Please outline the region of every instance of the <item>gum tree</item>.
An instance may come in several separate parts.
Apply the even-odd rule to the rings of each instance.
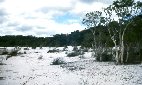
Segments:
[[[115,49],[115,57],[116,63],[118,63],[123,64],[124,62],[124,52],[125,48],[124,43],[124,37],[127,29],[129,29],[130,24],[134,23],[133,22],[133,19],[131,18],[135,17],[141,13],[142,13],[142,6],[141,2],[139,2],[135,3],[134,0],[117,0],[113,2],[113,4],[108,7],[104,9],[105,15],[106,13],[106,19],[105,17],[106,22],[105,23],[108,29],[108,31],[112,41],[113,41],[115,47],[114,51]],[[111,24],[116,24],[114,25]]]
[[[101,23],[102,19],[101,15],[102,17],[102,12],[98,11],[93,11],[95,12],[90,12],[86,14],[82,22],[83,24],[87,26],[87,28],[89,28],[90,29],[93,36],[92,49],[93,47],[95,55],[97,54],[97,49],[96,51],[97,47],[96,36],[96,27]]]

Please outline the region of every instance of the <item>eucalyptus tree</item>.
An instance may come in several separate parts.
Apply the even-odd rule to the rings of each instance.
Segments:
[[[100,18],[102,14],[103,13],[99,11],[95,11],[93,12],[87,13],[84,18],[82,22],[83,24],[87,26],[87,28],[92,28],[91,31],[93,35],[93,40],[92,47],[95,48],[96,46],[95,32],[95,29],[93,28],[96,28],[100,22]]]
[[[108,31],[112,41],[113,41],[115,48],[115,57],[116,63],[118,63],[123,64],[124,62],[124,48],[125,50],[124,41],[124,36],[126,32],[126,31],[129,27],[131,23],[132,24],[134,22],[132,18],[135,17],[141,13],[142,13],[142,4],[139,0],[139,2],[134,2],[134,0],[117,0],[113,2],[113,4],[108,7],[104,9],[104,11],[106,15],[105,19],[106,21],[105,23],[108,28]],[[114,24],[116,25],[111,25]]]
[[[93,37],[92,47],[96,56],[97,53],[97,49],[98,45],[97,47],[96,34],[96,29],[98,28],[96,28],[102,21],[102,12],[98,11],[93,11],[95,12],[91,12],[87,13],[83,19],[82,23],[88,27],[86,28],[89,28],[90,29],[93,36]]]

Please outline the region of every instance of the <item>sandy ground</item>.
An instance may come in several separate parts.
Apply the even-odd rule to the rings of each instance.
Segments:
[[[0,85],[142,85],[142,66],[141,64],[137,65],[116,65],[112,62],[97,62],[92,58],[90,57],[90,53],[87,53],[83,56],[86,56],[86,58],[81,59],[78,57],[80,56],[71,58],[67,57],[66,52],[52,53],[47,53],[48,49],[49,48],[45,49],[39,50],[41,49],[33,50],[28,50],[27,49],[26,54],[22,54],[14,57],[12,57],[7,60],[3,60],[4,65],[0,65]],[[58,57],[63,57],[67,63],[68,64],[62,65],[51,65],[51,62]],[[42,56],[42,60],[38,58]],[[0,55],[2,57],[4,57],[4,55]]]

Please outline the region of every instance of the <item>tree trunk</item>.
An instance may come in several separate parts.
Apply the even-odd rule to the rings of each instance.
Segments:
[[[129,54],[129,46],[127,44],[127,48],[126,52],[127,50],[125,62],[127,63],[128,62]]]
[[[96,47],[96,43],[95,34],[95,30],[91,30],[93,37],[93,41],[92,45],[94,53],[95,56],[97,54],[96,50],[97,48]]]
[[[123,64],[124,64],[124,48],[125,50],[124,43],[124,38],[125,32],[127,28],[130,23],[128,23],[122,32],[122,36],[119,38],[121,38],[120,41],[120,47],[121,45],[120,50],[120,63]]]
[[[119,64],[119,51],[117,46],[115,42],[115,56],[116,64]]]

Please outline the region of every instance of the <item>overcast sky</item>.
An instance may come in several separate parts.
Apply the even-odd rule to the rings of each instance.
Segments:
[[[102,10],[102,7],[105,7],[112,3],[112,0],[0,0],[0,36],[3,35],[30,35],[43,37],[50,36],[57,34],[65,33],[69,33],[76,30],[82,30],[86,27],[81,24],[81,23],[83,16],[88,12],[98,10]]]

